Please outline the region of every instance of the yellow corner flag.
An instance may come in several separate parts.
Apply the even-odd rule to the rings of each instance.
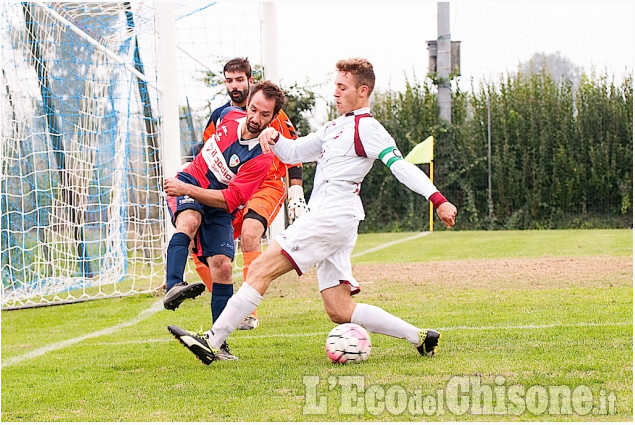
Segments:
[[[422,142],[416,145],[404,159],[409,162],[416,164],[424,164],[429,163],[433,160],[434,142],[433,136],[430,136]]]

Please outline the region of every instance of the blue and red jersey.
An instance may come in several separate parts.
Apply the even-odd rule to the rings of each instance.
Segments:
[[[271,152],[263,155],[258,139],[241,140],[241,131],[246,122],[246,113],[238,108],[228,108],[223,111],[220,122],[215,132],[210,134],[199,154],[194,158],[190,164],[181,171],[193,177],[202,188],[221,190],[227,204],[227,212],[232,213],[243,207],[264,181],[272,164],[274,156]]]
[[[266,179],[270,185],[272,181],[281,181],[287,176],[287,169],[289,169],[289,178],[302,179],[302,164],[285,164],[274,155],[273,163]],[[284,110],[280,110],[278,114],[274,117],[269,125],[281,133],[282,137],[289,139],[296,139],[298,136],[296,130]],[[232,108],[229,101],[226,104],[214,110],[209,119],[205,128],[203,137],[206,139],[216,131],[216,125],[221,118],[223,112],[228,108]]]

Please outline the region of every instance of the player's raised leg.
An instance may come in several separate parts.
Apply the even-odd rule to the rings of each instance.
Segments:
[[[421,355],[433,356],[436,352],[440,335],[437,331],[419,329],[400,318],[378,307],[366,304],[353,302],[350,295],[350,288],[344,283],[321,291],[326,312],[334,323],[345,323],[350,322],[362,326],[370,332],[386,335],[407,340],[416,347]]]
[[[248,276],[248,281],[243,283],[239,290],[230,298],[224,309],[209,331],[203,335],[197,335],[172,325],[168,328],[171,333],[198,358],[206,364],[216,360],[221,347],[227,338],[240,324],[259,304],[271,281],[293,269],[292,263],[282,253],[279,245],[274,240],[265,252],[253,263]]]

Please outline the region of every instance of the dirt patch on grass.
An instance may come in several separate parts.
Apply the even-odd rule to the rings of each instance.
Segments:
[[[633,285],[633,266],[631,257],[586,257],[582,258],[556,257],[526,259],[499,259],[433,262],[390,264],[363,264],[354,266],[354,272],[358,281],[367,283],[395,281],[415,285],[446,285],[461,289],[478,288],[518,289],[566,287],[604,287]]]
[[[445,261],[413,263],[357,264],[353,266],[354,276],[367,290],[393,284],[452,288],[457,290],[474,289],[524,289],[621,287],[633,285],[633,263],[630,257],[605,257],[548,257],[524,259],[501,259]],[[318,294],[317,278],[314,267],[301,277],[291,272],[274,281],[268,292],[271,296],[290,297],[305,296],[308,288]]]

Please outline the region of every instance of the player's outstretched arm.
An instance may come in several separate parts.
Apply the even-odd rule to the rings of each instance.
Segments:
[[[262,131],[259,137],[259,142],[264,153],[268,153],[271,149],[282,162],[289,164],[301,163],[315,161],[318,159],[322,151],[322,141],[316,133],[312,133],[294,140],[286,139],[276,130],[270,127]]]
[[[388,167],[395,177],[403,184],[413,191],[420,194],[430,200],[434,205],[438,215],[445,224],[447,228],[451,228],[455,223],[455,219],[457,212],[456,207],[445,199],[423,171],[415,165],[403,160],[399,152],[396,148],[392,150],[389,148],[385,151],[389,153],[384,155],[381,159]]]

